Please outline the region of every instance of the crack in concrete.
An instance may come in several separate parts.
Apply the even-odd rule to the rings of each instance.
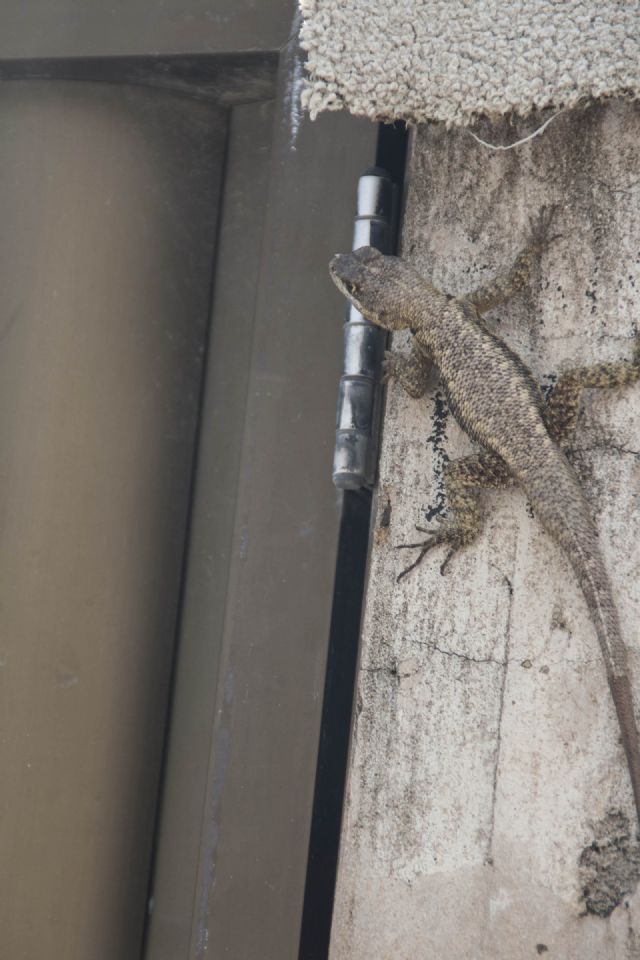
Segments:
[[[505,702],[507,676],[508,672],[506,666],[509,662],[509,654],[511,638],[511,624],[514,590],[511,582],[505,574],[504,578],[509,594],[509,600],[505,628],[505,668],[503,672],[500,690],[497,726],[496,745],[494,757],[494,766],[492,784],[491,815],[487,849],[487,856],[486,861],[487,865],[493,865],[493,843],[494,839],[499,767],[502,741],[502,725]]]
[[[607,442],[606,443],[589,446],[573,447],[567,452],[571,455],[576,454],[607,451],[624,455],[630,455],[636,457],[640,457],[640,451],[631,449],[619,444]]]
[[[456,651],[443,649],[434,642],[427,642],[415,641],[416,645],[430,648],[434,651],[446,656],[462,660],[467,662],[479,664],[486,664],[490,663],[505,668],[507,665],[507,660],[497,660],[491,657],[483,658],[478,658]]]
[[[512,664],[516,664],[525,669],[533,669],[539,664],[538,669],[553,667],[576,666],[600,666],[602,661],[600,657],[588,658],[563,658],[555,660],[549,660],[543,657],[510,657],[504,660],[499,660],[491,657],[481,658],[451,650],[447,650],[431,642],[413,641],[414,645],[424,647],[442,655],[479,665],[490,664],[505,668]],[[369,674],[386,673],[396,679],[401,679],[412,676],[428,666],[428,664],[418,664],[410,672],[404,673],[398,668],[403,661],[401,659],[390,665],[386,664],[360,668],[360,672]]]

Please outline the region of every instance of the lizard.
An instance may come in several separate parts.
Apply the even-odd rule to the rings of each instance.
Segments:
[[[409,328],[413,336],[409,355],[387,351],[384,362],[385,378],[396,378],[413,399],[424,395],[431,366],[437,367],[449,407],[463,430],[481,447],[479,453],[448,462],[444,471],[444,490],[448,511],[435,530],[416,527],[428,536],[419,543],[399,545],[420,550],[416,560],[399,575],[400,580],[438,544],[449,545],[441,573],[457,550],[472,544],[483,526],[478,494],[484,489],[504,487],[517,482],[524,490],[538,520],[563,550],[576,575],[596,630],[626,756],[637,816],[640,823],[640,745],[627,652],[591,509],[567,454],[574,437],[582,393],[585,388],[607,388],[636,383],[640,377],[640,341],[637,337],[633,359],[572,368],[561,374],[547,401],[528,367],[512,349],[486,325],[483,315],[525,289],[544,249],[559,236],[550,234],[554,208],[543,208],[531,224],[529,242],[518,254],[510,270],[488,285],[456,298],[434,287],[407,260],[367,247],[333,257],[328,268],[335,285],[367,320],[390,332]]]

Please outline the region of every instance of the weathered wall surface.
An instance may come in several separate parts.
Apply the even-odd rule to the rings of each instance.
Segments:
[[[516,960],[541,956],[571,960],[619,960],[640,957],[640,893],[633,894],[638,864],[631,790],[595,633],[569,564],[540,528],[519,490],[486,494],[487,525],[475,545],[455,557],[444,577],[438,572],[442,554],[435,553],[398,585],[394,577],[416,554],[393,547],[417,539],[414,528],[442,511],[441,470],[445,461],[473,449],[447,411],[435,376],[432,391],[421,401],[409,400],[394,383],[388,391],[376,522],[369,581],[332,942],[332,960]],[[563,235],[545,255],[530,292],[488,316],[546,386],[565,366],[630,357],[640,318],[640,108],[615,102],[559,116],[543,135],[510,152],[490,152],[464,131],[448,132],[438,125],[419,128],[414,138],[403,238],[403,253],[439,286],[453,294],[471,290],[509,265],[526,238],[528,218],[546,203],[560,203],[557,225]],[[602,547],[611,573],[640,698],[640,555],[640,388],[586,393],[573,458],[598,518]],[[487,139],[517,139],[533,127],[486,129]],[[594,863],[599,887],[584,872]]]

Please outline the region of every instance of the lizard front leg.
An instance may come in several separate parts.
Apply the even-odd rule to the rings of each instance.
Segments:
[[[476,538],[482,527],[482,517],[479,501],[479,494],[482,489],[508,486],[513,481],[505,463],[496,455],[488,453],[465,457],[447,464],[444,471],[444,487],[449,516],[439,522],[440,528],[432,532],[417,526],[420,532],[429,533],[428,538],[422,542],[399,545],[398,549],[419,549],[420,553],[415,561],[397,576],[398,582],[420,563],[431,549],[440,544],[447,543],[450,548],[440,568],[442,574],[452,557],[461,547],[469,545]]]
[[[550,433],[559,445],[565,449],[570,446],[574,438],[582,393],[586,388],[612,388],[636,383],[640,377],[640,342],[638,342],[633,361],[605,362],[587,367],[574,368],[561,375],[547,403],[545,410],[545,419]]]
[[[409,395],[413,398],[418,399],[423,396],[427,388],[428,378],[431,367],[431,360],[414,340],[409,356],[387,350],[383,363],[383,380],[397,379]]]
[[[538,216],[532,221],[530,242],[520,253],[508,273],[498,277],[490,284],[479,288],[471,293],[460,298],[471,303],[481,315],[501,304],[522,291],[529,284],[532,271],[542,252],[558,235],[550,235],[550,228],[555,211],[555,207],[543,207]]]

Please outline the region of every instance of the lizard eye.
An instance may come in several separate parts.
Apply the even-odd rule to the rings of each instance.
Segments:
[[[345,289],[350,295],[355,296],[357,292],[357,286],[354,282],[349,280],[343,281]]]

